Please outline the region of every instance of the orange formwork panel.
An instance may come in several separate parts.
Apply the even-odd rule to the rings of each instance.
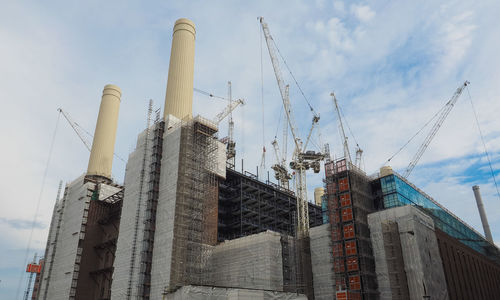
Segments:
[[[340,195],[340,199],[341,207],[343,207],[351,205],[351,200],[350,195],[349,193],[345,193]]]
[[[324,163],[325,175],[326,177],[334,175],[334,162]]]
[[[356,271],[359,270],[358,260],[357,256],[353,256],[355,257],[348,257],[346,261],[347,263],[347,270],[348,272],[352,271]]]
[[[348,292],[346,291],[337,291],[336,294],[336,299],[339,300],[346,300],[348,299],[347,294],[348,296]]]
[[[340,160],[335,163],[335,169],[334,171],[338,173],[341,172],[345,171],[347,170],[347,166],[346,161],[345,159],[341,160]]]
[[[342,209],[342,222],[347,222],[352,220],[353,218],[352,208],[351,207],[347,207]]]
[[[352,290],[361,290],[361,286],[360,277],[359,275],[351,275],[353,276],[349,276],[349,288]]]
[[[361,300],[361,294],[358,292],[353,292],[344,290],[342,291],[337,291],[336,294],[336,299],[339,300]]]
[[[350,223],[352,224],[346,224],[344,227],[343,231],[344,239],[351,239],[355,237],[354,224]]]
[[[347,177],[339,179],[339,191],[341,192],[350,190],[349,189],[349,182]]]
[[[356,255],[357,253],[356,241],[355,240],[345,241],[345,250],[346,256]]]

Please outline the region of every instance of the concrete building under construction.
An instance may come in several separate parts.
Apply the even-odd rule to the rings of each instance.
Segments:
[[[217,124],[201,116],[192,116],[195,26],[189,19],[178,19],[174,27],[163,118],[153,118],[150,105],[147,127],[138,135],[136,147],[128,157],[123,187],[112,181],[111,171],[121,90],[113,85],[105,85],[87,172],[65,186],[62,197],[58,197],[54,208],[38,290],[37,299],[325,299],[458,299],[492,299],[500,293],[500,252],[496,246],[390,168],[384,168],[376,176],[369,176],[345,159],[325,162],[324,186],[315,190],[315,203],[308,203],[309,237],[297,239],[297,198],[294,192],[245,171],[227,165],[226,145],[219,140]]]

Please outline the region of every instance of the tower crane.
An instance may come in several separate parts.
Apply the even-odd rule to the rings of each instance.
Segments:
[[[275,177],[278,181],[280,186],[284,188],[289,189],[289,180],[293,178],[292,177],[288,170],[286,166],[286,157],[280,158],[280,151],[277,139],[276,138],[272,141],[273,149],[274,147],[277,163],[272,165],[271,167],[275,173]]]
[[[77,123],[71,118],[69,114],[60,108],[58,108],[59,113],[63,115],[70,125],[75,132],[88,150],[89,151],[91,151],[91,145],[92,145],[85,137],[84,133],[85,133],[90,136],[93,137],[91,134],[86,131]],[[120,160],[125,163],[125,160],[119,156],[115,153],[114,152],[114,156],[118,158]]]
[[[271,168],[275,173],[275,177],[278,181],[280,186],[284,188],[289,189],[289,181],[292,177],[288,170],[288,167],[286,166],[287,150],[288,128],[288,122],[283,122],[283,151],[280,158],[280,150],[276,136],[272,143],[271,143],[274,149],[277,163],[271,166]],[[286,98],[288,98],[289,92],[289,87],[287,84],[285,87],[285,92]]]
[[[408,178],[412,171],[415,166],[418,162],[436,134],[439,129],[454,106],[454,105],[462,93],[463,89],[471,83],[469,81],[465,81],[461,86],[457,88],[457,89],[449,101],[445,105],[443,109],[430,131],[414,156],[405,170],[403,177]]]
[[[331,94],[336,112],[339,120],[339,125],[342,137],[343,143],[344,157],[348,163],[352,163],[351,155],[350,152],[348,144],[348,138],[345,133],[342,120],[340,109],[335,95],[333,91]],[[357,145],[356,149],[356,153],[354,165],[360,169],[362,169],[361,166],[361,162],[363,150]]]
[[[307,196],[306,170],[312,168],[316,174],[320,171],[320,161],[324,159],[324,155],[313,151],[304,151],[307,145],[311,136],[312,131],[319,120],[319,116],[314,115],[311,128],[309,132],[308,136],[304,145],[298,136],[296,126],[289,99],[288,87],[285,84],[281,72],[278,59],[276,53],[277,49],[274,44],[268,26],[264,21],[263,17],[260,17],[259,20],[262,27],[268,50],[281,96],[284,109],[288,125],[292,134],[295,146],[290,166],[296,173],[296,180],[295,184],[297,203],[297,234],[299,238],[309,236],[309,220]]]
[[[228,126],[228,134],[227,138],[223,139],[223,142],[226,143],[226,149],[227,161],[228,165],[234,167],[235,163],[235,159],[236,153],[234,137],[234,122],[232,116],[232,111],[241,104],[242,106],[246,102],[242,99],[238,99],[234,101],[232,99],[232,86],[231,81],[228,81],[228,99],[229,103],[222,112],[216,115],[216,116],[213,120],[217,125],[225,118],[229,115]]]
[[[213,122],[217,124],[217,125],[231,113],[237,106],[246,104],[244,103],[246,102],[242,99],[238,99],[234,101],[233,101],[227,106],[226,106],[224,110],[217,114],[215,118],[214,117]],[[234,122],[233,125],[234,127]]]

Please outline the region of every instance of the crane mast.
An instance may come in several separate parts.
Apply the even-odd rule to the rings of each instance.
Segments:
[[[343,141],[343,145],[344,155],[345,158],[348,163],[351,163],[351,158],[349,149],[348,144],[348,139],[345,133],[341,117],[341,115],[337,100],[335,95],[333,91],[330,95],[332,96],[334,104],[337,114],[339,121],[339,128],[340,126]]]
[[[307,194],[306,175],[306,170],[312,168],[316,174],[320,171],[320,161],[324,159],[324,155],[313,151],[305,151],[305,148],[297,134],[296,126],[290,103],[288,90],[289,86],[284,83],[276,53],[275,45],[273,45],[273,39],[270,34],[268,26],[260,16],[259,20],[262,27],[268,50],[281,96],[284,110],[286,115],[288,125],[295,143],[295,147],[290,165],[290,168],[296,171],[296,179],[295,184],[297,203],[297,236],[300,238],[309,236],[309,220]],[[308,135],[305,146],[307,146],[313,129],[315,125],[319,120],[319,116],[313,116],[313,123]],[[275,145],[275,151],[278,149]],[[285,156],[282,160],[286,160]],[[283,163],[279,165],[285,165]]]
[[[405,171],[403,177],[406,178],[410,175],[413,169],[418,162],[429,145],[446,118],[454,106],[454,105],[462,93],[463,89],[471,83],[469,81],[465,81],[461,86],[457,88],[457,89],[449,101],[445,105],[445,107],[441,113],[422,144],[421,145],[411,161]]]
[[[236,152],[234,139],[233,134],[234,136],[234,122],[232,116],[232,111],[231,109],[229,115],[228,129],[228,133],[227,154],[227,161],[229,165],[234,167],[235,165],[235,160]],[[229,104],[231,107],[232,103],[232,88],[231,81],[228,81],[228,94]]]
[[[240,105],[244,105],[245,101],[242,99],[238,99],[234,101],[232,99],[232,86],[231,81],[228,81],[228,98],[229,104],[218,114],[216,116],[213,120],[217,125],[224,119],[229,115],[228,126],[228,134],[227,139],[223,140],[226,144],[226,148],[227,166],[234,168],[235,162],[236,151],[234,137],[234,123],[232,115],[232,111]]]
[[[268,25],[264,21],[263,17],[259,18],[262,27],[268,50],[271,60],[275,75],[282,99],[285,112],[287,118],[288,124],[292,133],[296,147],[300,149],[300,142],[296,134],[295,122],[291,108],[288,92],[288,86],[284,84],[283,78],[277,57],[275,49],[273,45],[273,39],[269,31]]]

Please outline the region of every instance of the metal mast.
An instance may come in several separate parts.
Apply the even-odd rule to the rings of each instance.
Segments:
[[[235,143],[233,138],[234,130],[234,122],[232,116],[232,111],[231,109],[229,113],[228,130],[228,134],[227,155],[227,161],[228,161],[230,165],[234,166],[235,164],[235,156],[236,152],[235,147]],[[231,106],[232,102],[232,88],[231,81],[228,81],[228,94],[229,106]]]
[[[28,300],[31,292],[32,286],[33,277],[35,273],[31,270],[26,270],[30,273],[28,282],[27,287],[25,291],[24,298],[23,298],[24,300]],[[37,254],[35,252],[32,264],[36,264]]]
[[[348,139],[345,133],[343,125],[340,111],[336,97],[333,91],[330,95],[332,96],[335,108],[338,116],[339,122],[339,128],[340,126],[343,142],[343,144],[344,156],[347,162],[351,163],[351,158],[349,149],[348,144]]]
[[[261,24],[269,53],[280,92],[287,120],[295,145],[290,168],[296,171],[296,180],[295,184],[297,203],[297,233],[298,237],[307,237],[309,234],[309,219],[307,197],[306,172],[309,168],[313,168],[315,173],[320,172],[320,161],[324,159],[324,155],[313,151],[305,151],[301,140],[297,134],[296,126],[289,99],[288,86],[284,83],[276,53],[276,49],[269,31],[268,25],[264,21],[261,16],[259,20]],[[319,116],[314,115],[312,125],[305,144],[307,147],[313,128],[319,120]]]
[[[412,171],[415,166],[418,162],[429,145],[446,118],[454,106],[461,94],[464,88],[471,82],[465,81],[455,92],[450,100],[446,103],[444,108],[429,133],[409,164],[406,169],[403,176],[404,178],[408,178]]]

